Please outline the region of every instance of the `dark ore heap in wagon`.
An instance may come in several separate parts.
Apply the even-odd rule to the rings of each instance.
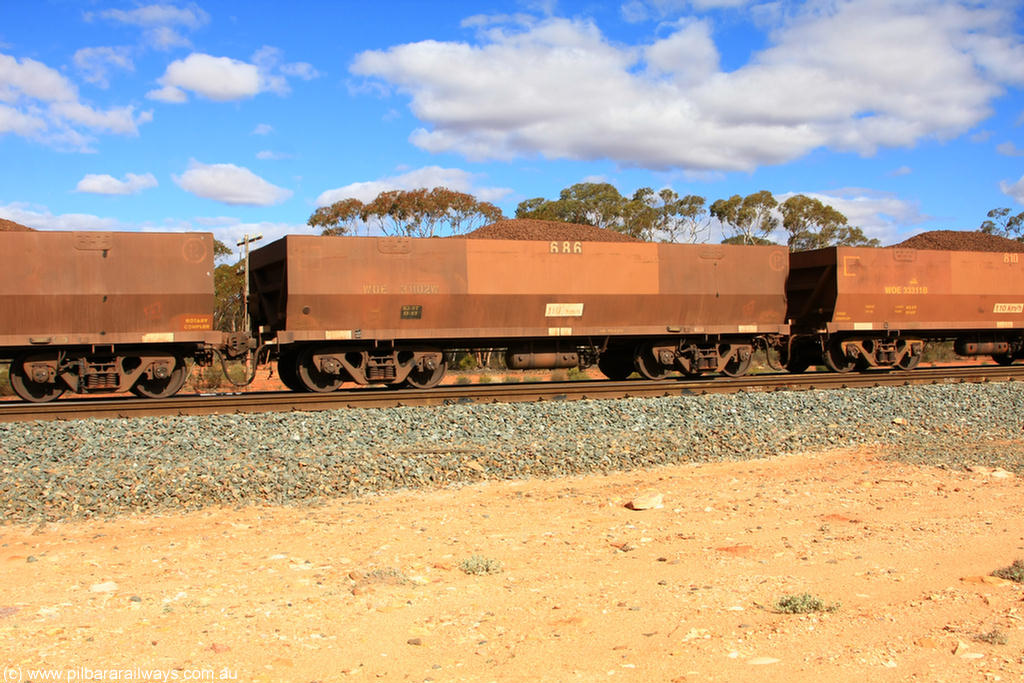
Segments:
[[[639,240],[628,235],[611,230],[588,225],[533,219],[504,219],[482,227],[460,237],[475,239],[533,240],[540,241],[585,241],[608,242],[638,242]]]
[[[936,230],[918,234],[892,247],[897,248],[986,252],[1024,252],[1024,243],[994,235],[975,231]]]
[[[0,231],[34,231],[34,229],[6,219],[0,218]]]

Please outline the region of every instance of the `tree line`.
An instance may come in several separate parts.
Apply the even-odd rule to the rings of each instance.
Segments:
[[[645,241],[695,243],[707,241],[716,222],[721,226],[728,244],[772,244],[770,237],[781,227],[792,251],[832,246],[877,246],[879,241],[867,238],[859,227],[852,226],[841,212],[815,198],[797,194],[780,202],[768,191],[720,199],[708,205],[705,197],[693,194],[682,196],[670,189],[641,188],[627,197],[610,183],[578,183],[562,190],[556,200],[539,197],[523,200],[516,208],[515,217],[584,224],[620,232]],[[327,235],[369,233],[375,226],[382,234],[421,237],[434,236],[444,226],[449,234],[458,235],[503,218],[500,208],[467,194],[438,188],[384,191],[368,204],[350,197],[316,210],[307,222]]]

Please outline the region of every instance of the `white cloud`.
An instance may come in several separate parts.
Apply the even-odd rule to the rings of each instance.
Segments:
[[[125,228],[118,220],[87,214],[53,214],[45,207],[16,202],[0,206],[0,217],[8,219],[36,229],[71,230],[111,230]]]
[[[124,180],[119,180],[108,174],[87,174],[77,184],[76,191],[80,192],[109,195],[124,195],[137,194],[146,189],[157,187],[158,183],[154,175],[150,173],[142,174],[126,173]]]
[[[50,110],[69,122],[83,125],[93,130],[133,136],[138,134],[138,124],[152,121],[152,111],[147,111],[136,114],[133,106],[111,108],[102,112],[79,102],[58,102],[51,105]]]
[[[134,72],[134,63],[131,58],[129,49],[122,47],[93,47],[78,49],[73,56],[73,62],[85,80],[102,88],[108,88],[111,71],[118,70],[130,72]]]
[[[37,61],[27,58],[20,60],[8,55],[0,54],[0,102],[15,103],[22,99],[34,99],[44,101],[69,101],[77,98],[77,91],[70,81],[57,71]]]
[[[1024,156],[1024,150],[1019,148],[1011,141],[1006,141],[997,145],[996,150],[999,154],[1013,157]]]
[[[187,171],[180,176],[173,176],[174,181],[183,189],[198,196],[233,205],[268,206],[281,203],[291,197],[293,193],[289,190],[274,185],[253,173],[248,169],[231,164],[205,164],[192,160]]]
[[[904,165],[889,172],[889,176],[893,177],[897,177],[909,175],[913,172],[911,167]]]
[[[548,18],[527,25],[491,26],[476,43],[425,41],[359,53],[350,67],[353,74],[380,81],[410,96],[410,109],[425,125],[410,134],[412,143],[430,152],[458,152],[471,159],[506,159],[533,155],[584,160],[611,159],[625,165],[696,171],[751,170],[761,165],[785,163],[820,147],[872,155],[879,147],[909,146],[928,138],[946,139],[964,134],[990,115],[992,104],[1005,85],[1021,81],[1020,37],[1012,33],[1013,11],[964,0],[959,2],[865,0],[861,2],[811,3],[794,11],[767,13],[769,44],[738,68],[722,72],[708,22],[692,19],[662,26],[670,31],[644,43],[627,46],[607,39],[591,21]],[[714,0],[701,6],[736,4]]]
[[[929,216],[922,214],[918,202],[902,199],[894,194],[865,188],[843,188],[826,192],[802,192],[806,196],[817,199],[843,213],[847,218],[850,225],[860,227],[868,238],[878,238],[884,246],[902,241],[904,235],[912,226],[919,225],[929,220]],[[776,196],[780,203],[796,193],[787,193]]]
[[[270,150],[262,150],[256,154],[257,159],[264,160],[282,160],[294,158],[294,155]]]
[[[290,91],[286,76],[293,76],[307,80],[318,77],[319,73],[310,65],[305,63],[282,63],[282,51],[276,48],[265,46],[253,54],[251,63],[227,57],[218,57],[201,53],[192,53],[188,57],[172,62],[159,80],[162,87],[146,93],[148,98],[171,103],[182,103],[187,101],[186,90],[215,101],[230,101],[253,97],[262,92],[271,92],[284,96]]]
[[[319,230],[312,230],[306,223],[254,222],[243,222],[233,217],[203,217],[194,219],[199,228],[188,225],[183,229],[198,229],[212,231],[215,237],[233,249],[235,253],[240,255],[240,249],[235,245],[246,236],[263,235],[260,241],[252,243],[251,248],[257,248],[265,245],[289,234],[318,234]]]
[[[184,7],[162,4],[157,4],[142,6],[132,10],[120,10],[116,9],[100,11],[98,16],[111,21],[144,28],[143,42],[147,46],[162,50],[167,50],[177,47],[187,47],[192,43],[178,31],[181,29],[190,30],[198,29],[209,22],[209,15],[193,3]],[[92,13],[86,13],[86,19],[92,19]]]
[[[46,130],[47,125],[41,117],[26,114],[13,108],[0,104],[0,135],[7,133],[13,133],[25,137],[36,137]]]
[[[0,104],[0,130],[0,134],[11,133],[59,147],[88,151],[93,140],[92,133],[109,133],[133,136],[138,134],[138,126],[152,120],[152,111],[138,111],[132,106],[113,107],[105,110],[97,109],[81,101],[77,89],[69,80],[57,71],[39,62],[26,58],[21,60],[0,53]]]
[[[273,132],[273,127],[269,124],[263,123],[259,123],[253,130],[250,134],[257,135],[267,135]]]
[[[188,95],[182,90],[173,86],[165,86],[161,88],[149,91],[145,96],[149,99],[170,103],[178,104],[188,102]]]
[[[1017,182],[1013,183],[1006,181],[1000,182],[1000,190],[1006,195],[1014,199],[1019,204],[1024,205],[1024,175]]]
[[[164,86],[161,90],[151,92],[146,96],[164,101],[183,101],[175,92],[191,91],[214,101],[227,101],[253,97],[261,91],[259,71],[255,65],[225,57],[219,57],[198,53],[194,53],[183,59],[172,62],[159,82]]]
[[[186,7],[179,8],[172,5],[158,4],[144,6],[131,10],[121,10],[113,9],[100,12],[100,16],[122,23],[144,27],[178,25],[194,29],[206,24],[210,18],[207,13],[193,3]]]
[[[356,198],[365,203],[371,201],[382,192],[392,190],[410,190],[422,188],[446,187],[452,190],[471,194],[483,201],[497,201],[512,193],[512,189],[495,187],[478,187],[476,183],[477,175],[461,169],[446,168],[430,166],[373,181],[358,182],[326,191],[320,194],[316,201],[317,206],[327,206],[337,201],[348,198]]]

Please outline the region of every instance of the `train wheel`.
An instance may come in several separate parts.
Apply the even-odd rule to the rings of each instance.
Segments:
[[[752,354],[747,355],[745,360],[741,359],[737,353],[726,363],[722,370],[723,374],[733,377],[739,377],[747,374],[752,363],[753,358]]]
[[[168,376],[162,379],[142,377],[130,389],[131,393],[143,398],[152,398],[156,399],[167,398],[177,393],[183,386],[187,377],[187,370],[184,360],[176,357],[174,368]]]
[[[847,357],[839,340],[834,340],[828,344],[823,355],[825,364],[830,370],[840,373],[847,373],[853,370],[856,364],[856,361]]]
[[[296,369],[298,354],[290,351],[284,351],[280,353],[277,363],[278,376],[282,383],[290,390],[296,392],[306,392],[305,387],[300,383]]]
[[[337,390],[344,382],[344,376],[325,373],[315,366],[313,357],[315,349],[311,347],[300,354],[295,367],[299,384],[308,391],[319,393],[328,393]]]
[[[997,363],[1002,366],[1008,366],[1014,363],[1015,357],[1013,354],[1008,353],[1006,354],[995,354],[991,356],[993,360]]]
[[[445,375],[447,366],[446,361],[442,359],[442,362],[433,369],[426,369],[420,370],[417,368],[412,370],[407,377],[404,383],[411,387],[419,389],[425,389],[437,386],[441,382]]]
[[[653,349],[650,345],[643,345],[637,348],[635,359],[635,366],[638,372],[644,377],[651,380],[657,380],[664,379],[668,374],[670,369],[660,363],[654,354]]]
[[[609,379],[616,381],[622,381],[627,379],[635,370],[634,360],[625,352],[620,351],[616,352],[611,351],[607,351],[601,354],[597,361],[598,369]]]
[[[9,382],[16,395],[29,402],[40,403],[52,401],[64,394],[67,388],[65,384],[58,378],[55,383],[37,382],[28,377],[23,368],[24,358],[15,358],[10,367],[9,374]]]

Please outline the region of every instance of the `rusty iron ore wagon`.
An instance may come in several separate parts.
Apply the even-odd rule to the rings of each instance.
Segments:
[[[962,356],[990,356],[1005,365],[1024,355],[1024,254],[1015,253],[836,247],[791,254],[788,290],[789,316],[793,322],[792,335],[784,349],[783,362],[790,371],[799,372],[820,361],[838,373],[874,367],[914,368],[919,362],[926,342],[952,340],[956,353]]]
[[[55,399],[68,390],[80,393],[127,391],[146,397],[165,397],[178,391],[186,379],[186,359],[208,364],[215,350],[237,355],[247,352],[246,335],[227,335],[213,330],[213,235],[206,233],[171,234],[163,233],[25,231],[0,233],[0,251],[6,255],[4,268],[0,272],[0,359],[10,360],[10,383],[16,394],[25,400],[39,402]]]
[[[787,332],[785,287],[789,258],[786,247],[514,240],[288,236],[251,253],[250,312],[261,340],[277,347],[279,376],[292,390],[332,391],[346,381],[429,387],[441,382],[450,350],[503,347],[511,369],[597,367],[611,379],[624,379],[635,370],[649,378],[662,378],[674,369],[693,375],[710,370],[739,376],[748,370],[755,347],[777,344]]]

